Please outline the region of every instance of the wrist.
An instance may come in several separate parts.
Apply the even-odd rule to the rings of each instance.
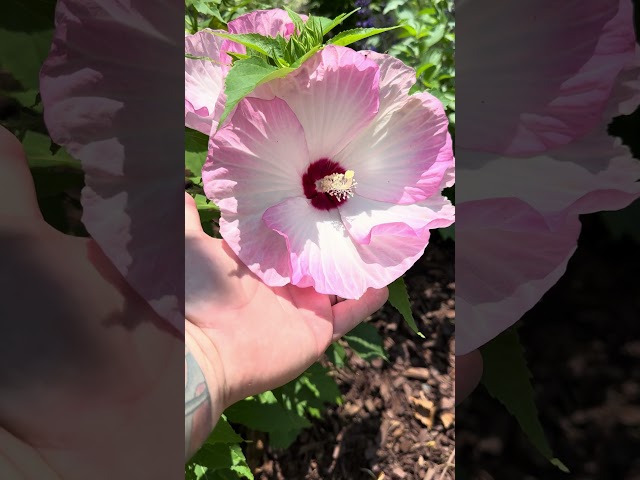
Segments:
[[[203,336],[199,335],[200,330],[196,329],[187,320],[185,331],[185,455],[188,460],[200,447],[214,428],[225,407],[225,394],[226,386],[222,368],[217,351]]]

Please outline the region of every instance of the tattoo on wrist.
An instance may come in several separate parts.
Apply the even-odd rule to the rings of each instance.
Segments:
[[[190,458],[206,439],[212,428],[212,410],[210,393],[202,370],[194,357],[189,350],[185,347],[185,459]]]

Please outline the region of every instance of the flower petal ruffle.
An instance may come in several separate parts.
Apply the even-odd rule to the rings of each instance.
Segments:
[[[283,100],[276,98],[269,100],[246,98],[240,102],[231,119],[210,141],[208,156],[202,171],[205,194],[216,202],[222,212],[221,233],[232,249],[247,266],[268,284],[274,286],[288,283],[289,273],[286,246],[282,238],[264,225],[260,219],[267,206],[276,204],[289,197],[304,195],[301,179],[309,164],[308,153],[303,130],[295,115]]]
[[[370,200],[357,195],[339,206],[340,215],[351,237],[360,244],[369,245],[376,231],[380,231],[383,225],[386,234],[391,234],[395,227],[399,236],[406,234],[421,237],[427,230],[447,227],[453,223],[455,218],[455,209],[449,200],[440,195],[435,195],[424,201],[409,205],[391,204]]]
[[[376,117],[368,128],[366,129],[334,158],[345,167],[355,171],[358,195],[374,200],[391,203],[408,204],[421,201],[440,191],[443,178],[453,162],[453,155],[448,129],[448,120],[441,103],[427,92],[406,97],[402,107],[381,117]]]
[[[233,34],[254,33],[275,38],[279,34],[285,38],[289,38],[294,32],[294,25],[287,12],[281,9],[272,9],[268,10],[257,10],[241,16],[233,20],[228,23],[228,31]],[[304,22],[307,19],[307,15],[300,15]]]
[[[404,231],[396,226],[379,226],[380,230],[376,231],[368,245],[358,245],[354,243],[336,210],[326,211],[313,208],[307,199],[298,197],[288,199],[266,210],[263,219],[267,226],[282,235],[286,241],[290,256],[291,272],[291,283],[300,287],[312,287],[319,293],[334,294],[344,298],[355,299],[360,298],[368,288],[383,288],[399,277],[411,267],[423,253],[429,239],[429,231],[425,229],[419,237],[408,226]]]
[[[416,81],[416,73],[414,69],[406,65],[401,61],[392,56],[371,51],[360,51],[359,53],[365,57],[377,63],[380,68],[380,104],[378,116],[383,116],[391,110],[395,110],[402,107],[406,101],[410,90]]]
[[[285,100],[294,112],[302,125],[306,136],[311,162],[324,158],[331,159],[365,128],[377,114],[379,107],[379,68],[377,64],[348,48],[329,45],[309,59],[296,71],[286,78],[274,80],[268,84],[275,95]]]
[[[220,37],[214,35],[212,30],[206,29],[193,35],[185,36],[185,53],[195,56],[208,57],[204,59],[195,59],[185,58],[185,126],[197,130],[207,135],[217,126],[221,111],[216,111],[216,103],[224,88],[224,81],[230,67],[220,62],[221,47],[224,40]]]

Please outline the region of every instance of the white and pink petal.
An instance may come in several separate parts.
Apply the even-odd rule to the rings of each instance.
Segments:
[[[346,168],[354,171],[359,195],[373,200],[392,203],[409,204],[423,200],[439,192],[446,172],[450,171],[454,159],[448,129],[448,121],[442,105],[435,97],[425,92],[407,97],[402,107],[384,116],[375,118],[371,124],[341,151],[333,158]]]
[[[365,57],[377,63],[380,68],[380,99],[379,116],[383,116],[390,111],[395,110],[402,107],[406,101],[410,90],[416,81],[416,74],[415,70],[394,57],[372,51],[360,51],[359,53]]]
[[[371,123],[379,108],[379,78],[380,70],[377,64],[348,48],[344,47],[329,45],[309,59],[296,71],[285,78],[268,83],[275,95],[285,100],[294,112],[304,128],[311,160],[331,159]]]
[[[228,23],[228,31],[233,34],[252,33],[256,33],[274,38],[279,34],[288,39],[294,31],[294,25],[287,12],[281,9],[271,9],[269,10],[257,10],[243,15]],[[306,15],[300,15],[304,22],[308,19]]]
[[[254,98],[247,98],[241,101],[229,122],[210,139],[209,153],[202,172],[205,194],[220,207],[222,217],[220,223],[222,236],[245,264],[269,285],[276,286],[288,283],[289,268],[286,246],[282,238],[262,224],[261,217],[266,208],[290,197],[303,195],[302,176],[308,165],[308,153],[302,127],[284,101],[280,99],[265,100]]]
[[[215,201],[221,208],[222,213],[244,214],[257,212],[277,203],[288,197],[303,195],[303,188],[301,179],[309,164],[308,153],[302,127],[293,113],[282,99],[265,100],[254,98],[245,98],[239,104],[229,123],[219,131],[210,139],[208,156],[202,171],[204,187],[207,197]],[[226,212],[224,207],[229,200],[237,201],[237,207],[232,211]]]
[[[290,277],[291,273],[288,250],[285,240],[277,233],[265,225],[262,219],[263,212],[237,215],[229,213],[228,201],[225,209],[226,213],[220,220],[220,234],[234,252],[246,266],[266,284],[273,287],[286,285],[291,281]]]
[[[409,205],[400,205],[374,201],[356,195],[338,207],[342,220],[350,235],[357,243],[365,245],[370,244],[377,231],[381,231],[381,226],[385,225],[386,234],[392,234],[395,228],[399,236],[411,236],[422,237],[425,231],[449,226],[455,221],[455,209],[449,200],[440,195],[435,195],[424,201]]]
[[[286,241],[290,256],[291,272],[291,283],[301,287],[312,287],[320,293],[337,295],[344,298],[355,299],[360,298],[368,288],[383,288],[404,274],[423,254],[429,239],[429,228],[413,228],[409,225],[396,222],[373,226],[367,244],[356,243],[336,210],[327,211],[315,209],[307,199],[298,197],[288,199],[266,211],[263,217],[265,224],[281,235]]]
[[[213,30],[205,29],[193,35],[185,36],[185,53],[197,57],[205,57],[199,59],[185,58],[185,125],[208,135],[212,129],[217,127],[221,112],[216,112],[216,104],[220,95],[223,91],[225,78],[230,66],[221,62],[220,58],[223,39],[215,35]]]

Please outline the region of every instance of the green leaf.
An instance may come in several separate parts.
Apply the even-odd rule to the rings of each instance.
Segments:
[[[490,394],[505,406],[508,411],[516,418],[522,430],[540,453],[559,469],[567,474],[569,471],[566,466],[558,459],[554,457],[538,417],[531,380],[532,376],[529,370],[519,338],[515,329],[510,328],[481,348],[483,360],[483,374],[482,381]]]
[[[307,47],[303,44],[301,40],[295,37],[291,37],[288,44],[289,49],[287,51],[290,60],[295,61],[295,59],[299,58],[305,55],[307,51]]]
[[[438,66],[430,63],[426,63],[422,65],[416,70],[416,77],[420,77],[424,74],[426,79],[427,78],[431,78],[435,72],[437,70]],[[428,69],[429,71],[430,72],[426,73]]]
[[[304,22],[300,15],[295,12],[285,5],[283,7],[286,11],[294,24],[297,32],[293,32],[299,34],[303,31],[304,27]]]
[[[338,34],[330,40],[328,43],[341,46],[345,46],[361,40],[381,33],[399,28],[402,26],[393,26],[395,27],[383,28],[359,28],[345,31]]]
[[[192,129],[185,128],[185,168],[187,171],[187,177],[193,180],[201,178],[201,171],[204,164],[205,163],[208,150],[208,136]]]
[[[64,149],[59,148],[54,155],[51,150],[52,143],[50,137],[46,135],[32,131],[27,131],[22,141],[30,168],[66,167],[80,170],[81,166],[80,162],[67,153]]]
[[[318,45],[310,50],[292,64],[291,67],[294,70],[298,68],[306,61],[316,53],[323,48],[325,48],[321,45]]]
[[[309,390],[316,398],[320,402],[319,407],[323,403],[327,403],[342,404],[342,395],[336,382],[333,376],[329,375],[329,370],[316,362],[300,377],[302,385],[306,386]]]
[[[311,417],[316,418],[322,418],[322,413],[326,408],[327,404],[342,404],[342,396],[339,388],[334,378],[326,368],[316,362],[297,378],[272,392],[274,401],[287,411],[294,412],[301,418]],[[278,448],[285,448],[294,440],[304,427],[300,426],[295,428],[270,432],[272,443],[277,442]]]
[[[246,59],[251,58],[251,55],[244,54],[233,52],[227,51],[226,53],[235,61],[242,60]]]
[[[333,23],[333,20],[329,18],[320,16],[314,16],[313,19],[317,22],[318,22],[321,28],[323,35],[327,33],[328,33],[329,26]]]
[[[263,403],[254,398],[250,398],[234,404],[224,412],[230,422],[242,424],[252,429],[267,433],[284,430],[296,430],[309,427],[311,425],[308,420],[285,408],[278,403]]]
[[[328,24],[324,22],[322,17],[319,17],[323,25],[322,34],[325,35],[335,28],[337,26],[341,24],[344,20],[360,10],[360,8],[357,8],[352,11],[346,14],[340,14]]]
[[[306,23],[304,24],[304,28],[301,36],[306,43],[308,43],[309,48],[322,45],[323,43],[323,21],[317,18],[318,17],[309,16]]]
[[[442,24],[436,26],[434,30],[430,32],[429,36],[426,40],[422,40],[424,43],[424,48],[428,48],[434,45],[439,42],[443,38],[446,31],[446,26]]]
[[[272,448],[279,449],[286,449],[290,447],[296,439],[300,433],[300,430],[280,430],[278,431],[274,431],[269,433],[269,443]]]
[[[275,78],[283,77],[295,69],[289,68],[278,68],[268,64],[264,59],[253,57],[248,59],[237,61],[230,70],[225,81],[225,91],[227,98],[225,108],[219,123],[219,127],[223,125],[227,117],[230,113],[242,99],[260,85],[269,81]]]
[[[280,57],[283,53],[280,49],[280,43],[274,38],[255,33],[239,34],[233,34],[211,31],[210,34],[217,36],[239,43],[265,56],[271,56],[273,51]]]
[[[332,362],[336,367],[340,369],[344,367],[345,363],[346,356],[346,352],[343,346],[337,342],[333,342],[329,347],[325,353],[330,362]]]
[[[39,71],[50,50],[53,33],[56,0],[2,0],[0,4],[0,70],[10,73],[13,78],[19,81],[23,90],[37,90],[39,86]]]
[[[391,1],[387,2],[385,7],[382,13],[385,15],[391,11],[396,9],[401,6],[405,3],[405,0],[389,0]]]
[[[423,334],[419,331],[413,316],[406,286],[402,277],[401,277],[388,286],[389,292],[389,303],[401,313],[404,319],[413,331],[422,338],[425,338]]]
[[[249,467],[243,467],[244,473],[239,471],[238,467],[234,467],[231,469],[220,469],[202,478],[202,480],[239,480],[243,478],[255,478],[247,476],[252,473]]]
[[[10,73],[20,84],[23,90],[39,89],[39,71],[50,50],[53,33],[53,29],[28,33],[0,28],[0,69]]]
[[[201,60],[205,60],[218,65],[222,65],[222,64],[219,60],[213,59],[213,58],[201,55],[195,55],[188,53],[184,53],[184,57],[188,59]],[[226,52],[232,56],[236,55],[241,56],[248,58],[250,57],[247,55],[237,54],[233,52]]]
[[[31,108],[35,107],[38,103],[38,90],[34,89],[23,91],[0,91],[0,96],[4,96],[12,98],[19,102],[22,106],[27,108]]]
[[[217,6],[216,2],[203,0],[185,0],[185,7],[193,6],[200,14],[211,16],[225,23],[221,16]]]
[[[236,433],[228,422],[226,416],[222,415],[219,419],[214,429],[209,436],[206,442],[213,444],[235,444],[244,442],[243,438]]]
[[[445,240],[451,240],[455,241],[455,227],[456,226],[452,225],[447,227],[438,229],[438,231],[441,237]]]
[[[220,216],[220,211],[219,207],[209,200],[203,195],[197,193],[194,197],[200,218],[201,223],[205,226],[210,226],[211,222],[219,220]]]
[[[240,445],[234,444],[230,445],[205,443],[192,459],[186,470],[192,470],[195,480],[215,478],[214,473],[219,470],[231,470],[243,478],[253,479],[253,476],[242,451]]]
[[[388,358],[383,343],[383,339],[374,326],[368,323],[361,323],[347,334],[344,338],[355,353],[362,358],[369,361],[374,358],[380,357],[388,361]]]

